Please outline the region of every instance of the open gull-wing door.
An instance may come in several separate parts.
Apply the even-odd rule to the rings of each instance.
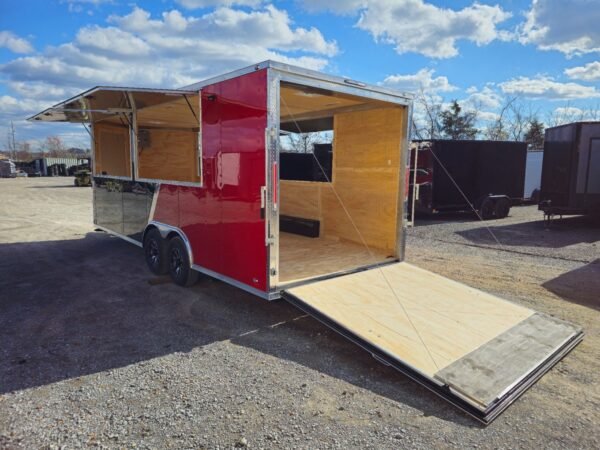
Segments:
[[[146,108],[155,107],[168,104],[179,99],[185,99],[198,94],[198,91],[117,87],[95,87],[76,96],[55,105],[29,118],[30,121],[56,122],[89,123],[98,120],[129,113]]]
[[[512,303],[404,262],[400,262],[364,271],[290,288],[281,293],[284,298],[365,349],[382,362],[392,366],[483,422],[489,423],[579,342],[584,334],[580,329],[568,323]]]

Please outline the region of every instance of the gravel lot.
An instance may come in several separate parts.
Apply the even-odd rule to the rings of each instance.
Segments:
[[[407,259],[417,265],[582,326],[587,334],[583,342],[491,425],[483,427],[400,374],[376,362],[369,355],[284,302],[268,303],[220,282],[204,278],[191,289],[178,288],[166,279],[153,277],[145,267],[141,249],[94,230],[91,224],[91,188],[72,188],[72,178],[0,180],[0,448],[237,448],[600,448],[600,227],[581,218],[568,218],[546,230],[534,206],[514,208],[508,219],[486,222],[502,244],[496,244],[482,224],[462,214],[444,220],[424,220],[408,232]]]

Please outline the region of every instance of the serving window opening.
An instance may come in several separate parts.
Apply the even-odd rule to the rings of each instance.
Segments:
[[[405,106],[282,81],[280,89],[280,142],[279,263],[279,286],[330,274],[349,271],[399,259],[399,230],[402,225],[401,197],[405,190],[400,188],[401,154],[405,139],[407,111]]]
[[[75,102],[68,103],[59,111],[64,115],[66,111],[77,111],[79,121],[91,123],[94,147],[93,172],[95,176],[109,178],[113,177],[143,181],[170,182],[197,185],[201,185],[200,95],[196,92],[188,92],[145,90],[139,91],[116,88],[101,88],[88,95],[83,95]]]

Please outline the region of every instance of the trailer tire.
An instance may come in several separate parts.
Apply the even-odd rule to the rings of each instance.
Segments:
[[[185,243],[180,237],[176,236],[171,239],[168,243],[168,249],[167,253],[168,257],[168,271],[173,281],[178,285],[185,287],[189,287],[196,283],[198,279],[198,272],[194,270],[190,267],[189,256]]]
[[[495,207],[494,202],[491,198],[487,197],[482,201],[479,211],[482,220],[489,220],[493,218],[494,216]]]
[[[149,269],[156,275],[164,275],[168,273],[169,269],[167,254],[167,243],[165,239],[163,239],[158,229],[152,228],[145,233],[143,245],[145,259]]]
[[[496,200],[496,203],[494,209],[494,214],[495,212],[496,219],[501,219],[507,217],[510,211],[510,207],[511,207],[509,200],[505,198],[500,198]]]

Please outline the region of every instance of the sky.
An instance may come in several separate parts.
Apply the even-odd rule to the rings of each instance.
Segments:
[[[13,121],[17,141],[30,142],[35,149],[48,135],[59,135],[68,146],[89,147],[89,137],[81,125],[28,123],[25,118],[96,85],[176,88],[261,61],[271,59],[408,92],[422,92],[444,104],[456,99],[464,108],[478,110],[479,127],[484,128],[496,118],[508,98],[518,97],[520,104],[546,124],[558,116],[589,115],[600,110],[600,0],[508,0],[504,1],[364,0],[162,0],[137,2],[113,0],[0,0],[0,149],[6,147],[8,128]]]

